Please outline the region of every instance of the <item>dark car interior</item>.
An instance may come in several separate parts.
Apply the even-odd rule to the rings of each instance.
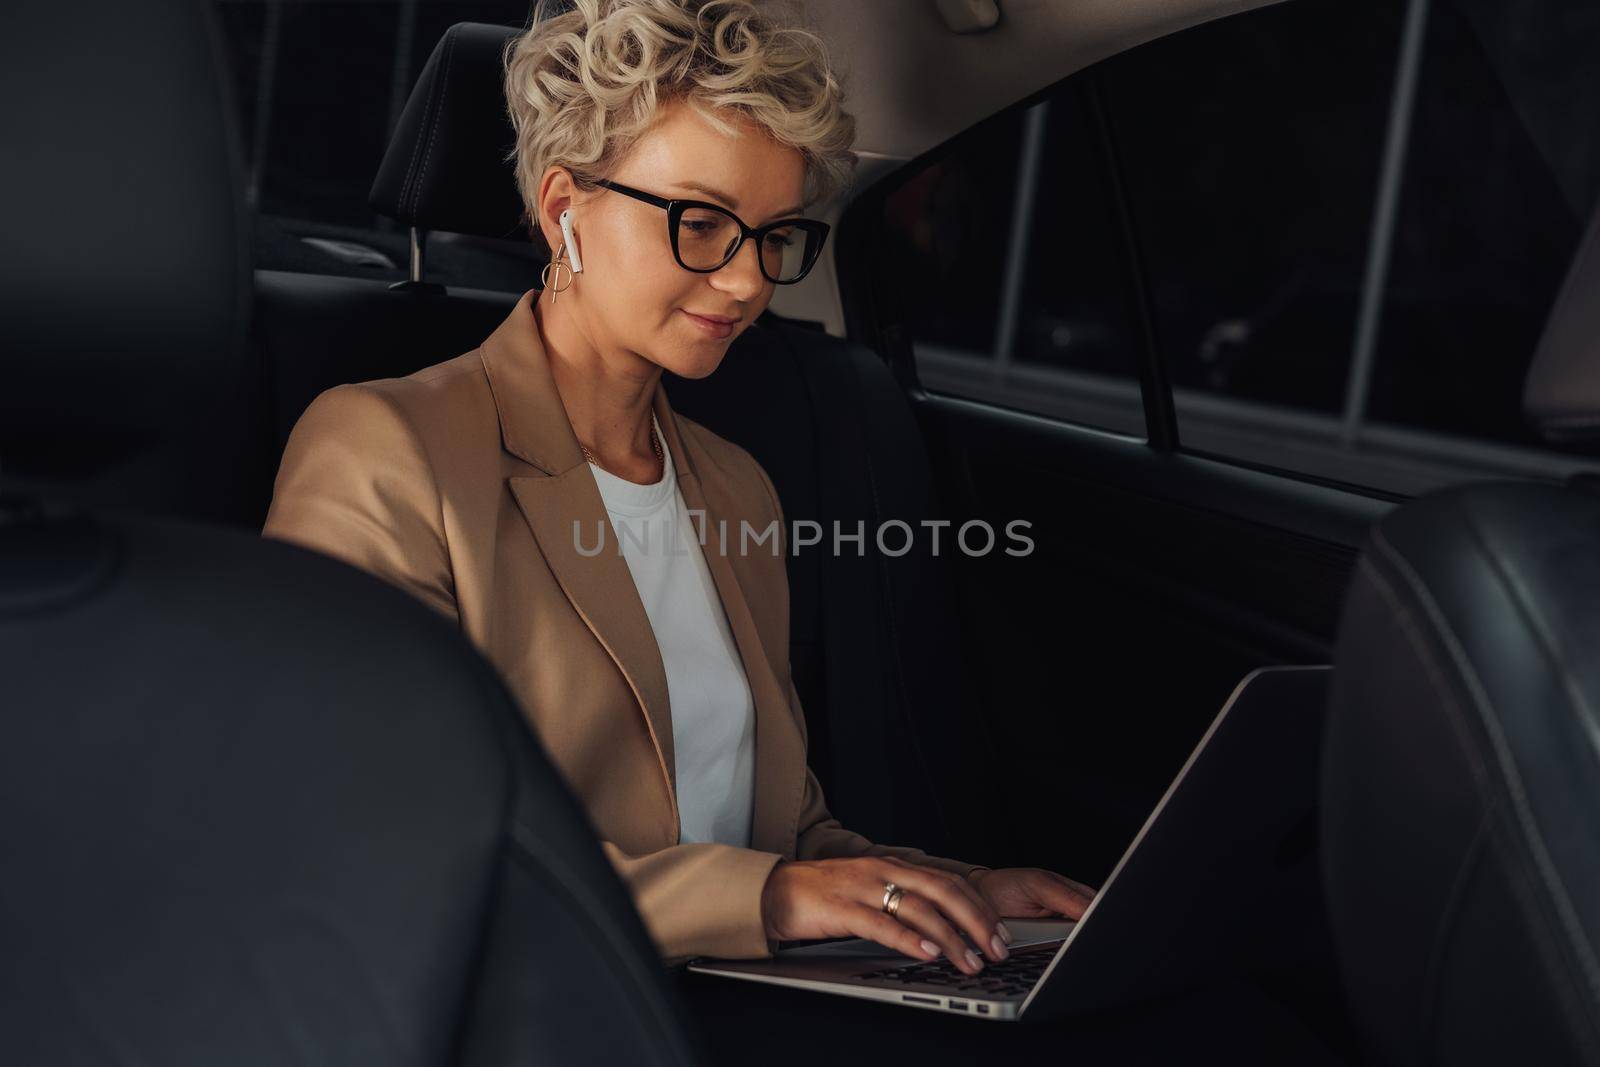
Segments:
[[[1258,667],[1332,664],[1329,684],[1283,698],[1322,740],[1316,803],[1272,847],[1294,897],[1267,903],[1228,890],[1228,868],[1189,872],[1206,921],[1251,928],[1265,950],[1218,955],[1207,989],[1059,1025],[1060,1062],[1103,1062],[1600,1063],[1600,314],[1600,137],[1572,131],[1600,108],[1591,62],[1569,78],[1505,4],[1198,4],[1182,26],[1152,22],[894,160],[838,207],[826,310],[809,296],[764,314],[707,379],[667,378],[674,408],[753,453],[772,478],[790,522],[1028,522],[1032,553],[791,554],[792,670],[807,716],[810,761],[840,822],[872,838],[995,866],[1039,866],[1102,882],[1230,694]],[[626,892],[494,672],[458,635],[370,575],[259,535],[283,443],[306,405],[335,384],[404,375],[478,346],[536,279],[510,167],[499,52],[520,26],[449,17],[405,93],[364,197],[387,227],[366,276],[347,236],[271,229],[254,214],[234,10],[174,0],[145,5],[24,2],[8,11],[3,333],[7,384],[0,392],[0,645],[11,739],[0,747],[0,1061],[19,1063],[735,1063],[714,1031],[717,1013],[804,1011],[765,992],[714,989],[693,1009],[661,968]],[[1449,168],[1452,120],[1473,126],[1500,169],[1477,185]],[[869,33],[900,17],[941,30],[928,3],[889,14],[818,4],[821,24]],[[1543,30],[1565,60],[1600,22],[1555,3]],[[866,1035],[861,1063],[893,1053],[886,1016],[852,1005],[837,1014]],[[1155,117],[1211,70],[1218,85],[1206,115]],[[1095,260],[1023,269],[1070,237]],[[1035,243],[1009,260],[1016,203],[1029,204]],[[477,286],[450,277],[475,248],[494,266]],[[1322,167],[1336,156],[1365,177],[1347,196]],[[1363,96],[1326,83],[1334,67],[1364,69]],[[976,1051],[983,1023],[952,1021]]]

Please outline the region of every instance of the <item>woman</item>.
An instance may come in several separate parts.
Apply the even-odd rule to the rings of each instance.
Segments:
[[[991,961],[1008,956],[1003,916],[1081,915],[1086,888],[1043,869],[996,870],[870,842],[832,820],[805,760],[805,722],[789,670],[784,518],[770,480],[749,453],[672,411],[659,380],[663,368],[691,379],[709,375],[782,284],[800,279],[816,259],[828,228],[800,214],[848,178],[854,124],[815,36],[775,22],[745,0],[578,0],[574,11],[532,23],[507,51],[505,89],[516,135],[516,173],[535,239],[555,249],[543,291],[529,291],[480,348],[405,377],[340,386],[319,396],[298,422],[285,451],[264,533],[343,558],[407,589],[458,624],[499,669],[592,820],[665,958],[768,956],[780,940],[860,935],[922,960],[945,954],[967,974]],[[708,531],[746,527],[779,535],[752,549]]]

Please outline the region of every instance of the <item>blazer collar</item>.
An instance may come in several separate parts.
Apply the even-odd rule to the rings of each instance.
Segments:
[[[519,299],[509,315],[481,345],[482,359],[498,411],[505,450],[550,475],[558,475],[586,463],[556,387],[532,308],[539,291],[530,289]],[[666,439],[664,445],[671,448],[679,477],[696,477],[694,459],[684,447],[676,419],[667,401],[664,386],[658,377],[651,404]]]
[[[509,486],[552,571],[572,605],[621,670],[634,695],[659,759],[671,810],[671,826],[664,829],[674,844],[679,840],[673,736],[666,676],[658,645],[617,538],[554,383],[532,311],[536,291],[528,291],[480,349],[497,408],[505,449],[542,473],[510,477]],[[702,550],[738,649],[756,710],[755,777],[751,848],[792,855],[806,764],[804,747],[779,671],[788,649],[774,650],[776,664],[765,648],[738,577],[739,562],[718,550],[718,537],[708,534]],[[688,509],[704,514],[702,529],[716,531],[724,518],[733,526],[745,515],[744,503],[722,478],[701,484],[695,446],[684,439],[659,379],[652,406],[674,460],[679,490]],[[584,546],[592,553],[599,527],[607,531],[604,551],[584,555],[573,531],[576,522]],[[620,732],[630,728],[625,720],[614,725]],[[716,462],[707,462],[705,471],[718,471]]]

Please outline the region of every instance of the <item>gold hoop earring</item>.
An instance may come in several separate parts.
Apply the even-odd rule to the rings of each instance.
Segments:
[[[549,263],[541,270],[541,286],[552,292],[552,304],[558,299],[556,294],[569,288],[573,279],[573,272],[568,264],[560,262],[565,250],[564,242],[559,247]],[[550,281],[550,273],[552,268],[556,268],[556,280],[560,280],[560,271],[564,269],[567,273],[565,284],[552,285]]]

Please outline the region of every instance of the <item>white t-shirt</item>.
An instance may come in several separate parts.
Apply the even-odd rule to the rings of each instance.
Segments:
[[[716,842],[749,848],[753,805],[755,708],[741,660],[691,518],[679,490],[670,451],[652,413],[658,441],[663,442],[664,468],[662,479],[650,486],[634,483],[589,464],[660,648],[668,684],[681,842]]]

